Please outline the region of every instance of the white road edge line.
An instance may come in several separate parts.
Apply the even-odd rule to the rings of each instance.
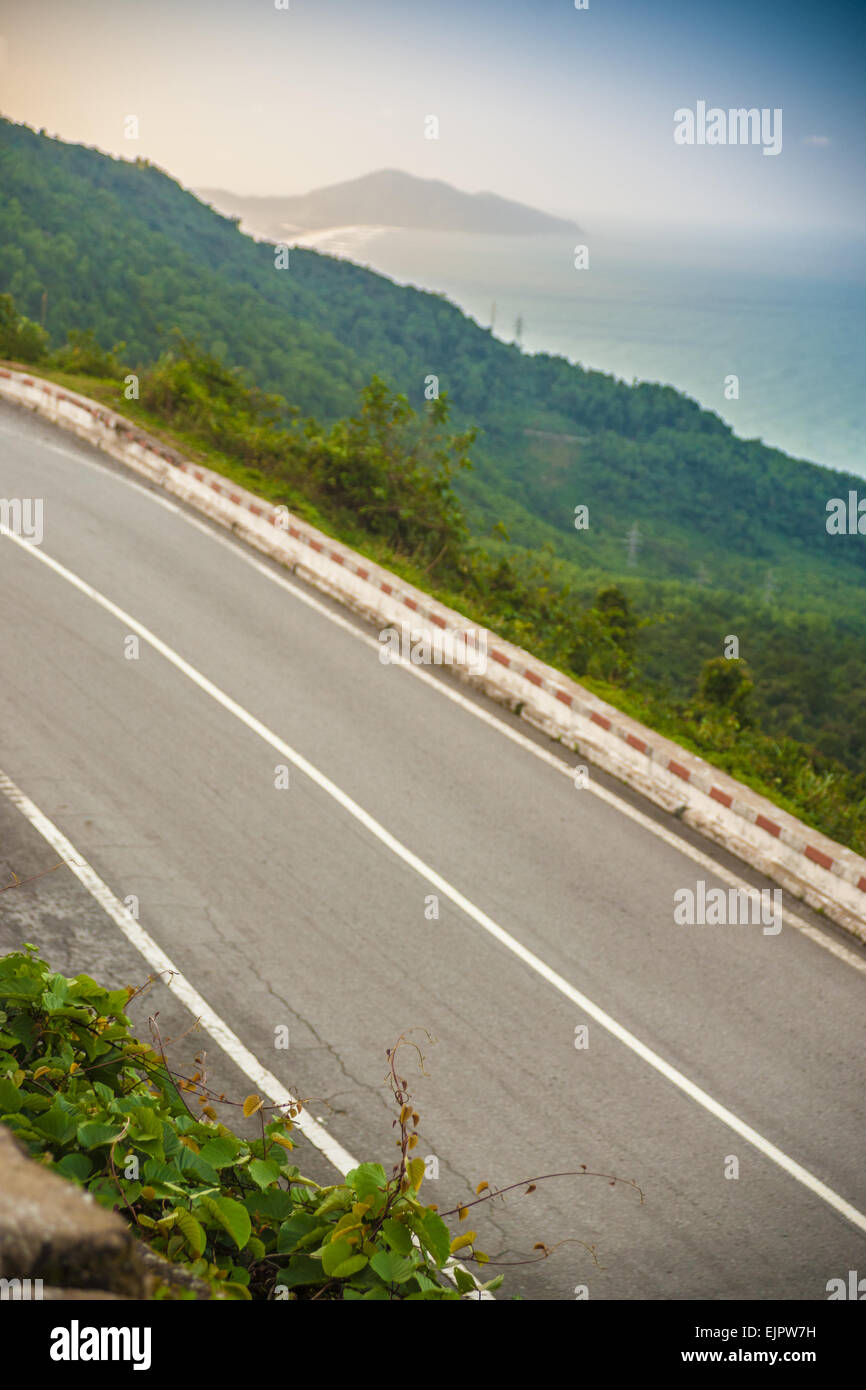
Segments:
[[[828,1186],[690,1080],[566,980],[474,904],[430,866],[411,851],[310,762],[224,692],[142,624],[56,560],[0,525],[0,533],[59,575],[87,597],[123,623],[217,703],[278,752],[351,815],[397,857],[413,869],[474,922],[683,1093],[859,1229],[866,1231],[866,1216]],[[251,1062],[258,1068],[259,1063],[244,1049]],[[237,1047],[244,1046],[231,1034]]]
[[[123,483],[178,517],[247,564],[270,581],[377,653],[382,649],[378,640],[248,552],[245,542],[234,536],[219,534],[216,521],[206,522],[195,516],[184,506],[121,472],[75,452],[63,445],[44,443],[45,448]],[[421,667],[396,657],[389,664],[403,669],[558,772],[572,778],[573,767],[443,681],[436,679]],[[639,810],[619,796],[591,780],[585,788],[656,837],[685,855],[729,885],[739,889],[747,889],[751,886],[707,854]],[[829,934],[806,921],[783,904],[782,915],[784,925],[796,930],[859,972],[866,973],[866,959]],[[25,438],[18,432],[11,431],[19,438]]]
[[[168,977],[162,981],[200,1023],[240,1071],[246,1075],[257,1090],[278,1106],[291,1105],[296,1099],[271,1072],[266,1069],[198,992],[60,830],[10,778],[0,770],[0,790],[55,851],[156,973]],[[343,1176],[360,1164],[326,1129],[303,1110],[293,1123]],[[481,1291],[464,1296],[470,1301],[495,1300],[492,1292]],[[442,1272],[453,1280],[455,1269],[465,1269],[458,1261],[449,1260]]]

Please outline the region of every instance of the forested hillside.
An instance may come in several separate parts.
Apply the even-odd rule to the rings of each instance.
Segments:
[[[585,600],[609,579],[617,580],[644,624],[635,635],[635,661],[624,684],[654,700],[690,698],[705,660],[721,655],[725,635],[737,634],[755,680],[752,709],[769,733],[793,735],[858,770],[866,752],[866,616],[861,612],[866,555],[864,537],[827,535],[827,500],[857,488],[859,481],[736,437],[718,417],[669,387],[630,385],[545,354],[530,356],[494,338],[442,297],[401,286],[354,265],[293,247],[287,269],[276,269],[273,247],[254,243],[155,167],[113,159],[0,120],[0,289],[59,346],[70,330],[91,329],[104,348],[121,341],[123,362],[144,367],[159,358],[176,327],[206,352],[247,369],[251,380],[329,426],[355,409],[359,393],[375,372],[420,410],[427,378],[437,376],[457,427],[479,426],[471,470],[454,478],[470,526],[494,558],[549,547],[557,561],[551,578]],[[573,517],[578,504],[589,508],[589,526],[576,531]]]

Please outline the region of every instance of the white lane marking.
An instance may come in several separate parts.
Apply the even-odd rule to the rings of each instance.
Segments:
[[[866,1216],[828,1186],[680,1072],[524,946],[417,855],[409,849],[307,759],[259,721],[142,624],[57,561],[0,525],[0,532],[124,624],[241,723],[277,751],[353,817],[398,858],[404,862],[500,944],[682,1092],[858,1228],[866,1232]]]
[[[175,515],[246,563],[256,571],[356,639],[378,653],[382,648],[377,639],[277,572],[269,565],[254,558],[235,536],[222,536],[214,527],[220,523],[204,521],[190,513],[186,507],[121,472],[60,445],[45,442],[43,447],[123,483]],[[391,665],[400,667],[555,770],[571,778],[574,770],[564,759],[549,751],[443,681],[436,679],[425,670],[397,656],[390,661]],[[738,889],[749,889],[751,885],[708,855],[604,787],[591,780],[585,788],[660,840],[688,857],[725,883]],[[794,929],[859,972],[866,973],[866,958],[782,905],[783,925]],[[9,430],[23,442],[27,436]]]
[[[192,985],[58,828],[12,780],[0,769],[0,789],[55,851],[156,973],[168,976],[163,981],[207,1031],[218,1045],[261,1094],[280,1106],[292,1104],[296,1098],[265,1068]],[[293,1123],[343,1176],[359,1165],[357,1160],[321,1125],[303,1110]],[[461,1263],[450,1259],[442,1271],[454,1281],[456,1269],[465,1270]],[[469,1300],[495,1300],[492,1292],[481,1290],[464,1296]]]
[[[277,1105],[290,1105],[296,1099],[271,1072],[265,1069],[178,969],[165,953],[63,834],[7,775],[0,770],[0,789],[58,854],[153,970],[160,974],[171,972],[166,984],[193,1015],[199,1018],[210,1035],[261,1094]],[[343,1174],[358,1165],[358,1161],[303,1109],[295,1123],[304,1135]]]

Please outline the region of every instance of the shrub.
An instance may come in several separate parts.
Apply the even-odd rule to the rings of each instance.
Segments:
[[[97,340],[92,330],[74,330],[69,331],[67,344],[53,352],[51,359],[52,364],[63,371],[110,380],[121,380],[126,372],[119,355],[125,351],[126,343],[116,343],[110,351],[103,348]]]
[[[49,341],[48,335],[42,327],[16,312],[12,296],[8,294],[0,294],[0,358],[27,363],[35,363],[44,357],[48,351]]]
[[[453,1238],[443,1218],[419,1197],[425,1161],[410,1157],[417,1118],[396,1067],[397,1047],[388,1054],[401,1134],[401,1158],[390,1178],[379,1163],[362,1163],[338,1183],[324,1187],[303,1176],[293,1160],[293,1126],[301,1104],[282,1110],[251,1094],[241,1104],[244,1117],[259,1117],[261,1137],[246,1141],[217,1120],[214,1097],[199,1071],[186,1078],[170,1070],[157,1034],[155,1047],[135,1039],[124,1011],[136,990],[106,990],[84,974],[71,979],[54,973],[31,946],[0,959],[0,1118],[41,1161],[90,1192],[96,1201],[125,1215],[152,1249],[191,1271],[221,1299],[453,1300],[470,1291],[499,1285],[500,1277],[483,1286],[466,1270],[456,1269],[457,1288],[440,1278],[454,1246],[473,1252],[474,1233]],[[156,1296],[195,1297],[164,1284]],[[188,1097],[200,1108],[194,1115]]]

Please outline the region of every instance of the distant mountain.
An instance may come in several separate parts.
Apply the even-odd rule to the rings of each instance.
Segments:
[[[467,194],[440,180],[421,179],[397,170],[382,170],[345,182],[292,197],[245,197],[221,189],[199,189],[196,194],[226,216],[239,217],[244,230],[256,236],[279,242],[289,233],[307,232],[345,226],[392,226],[436,231],[524,235],[539,234],[577,234],[580,230],[577,224],[487,192]]]

